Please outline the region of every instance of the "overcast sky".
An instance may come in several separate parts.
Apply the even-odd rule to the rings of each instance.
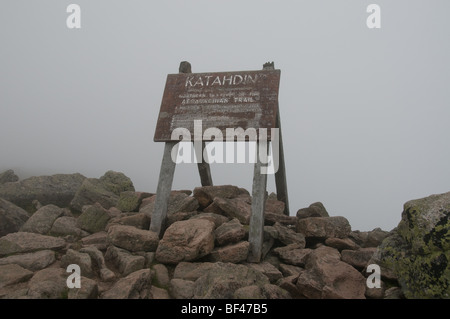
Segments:
[[[2,0],[0,6],[0,172],[11,168],[22,178],[37,175],[78,172],[88,177],[99,177],[109,170],[120,171],[130,177],[138,191],[156,192],[164,144],[152,142],[167,74],[177,73],[180,61],[190,61],[193,72],[259,70],[266,61],[274,61],[281,74],[279,97],[291,214],[320,200],[332,216],[346,216],[354,230],[393,229],[400,221],[403,204],[408,200],[450,191],[450,18],[450,1],[443,0],[352,1],[348,0],[266,1],[225,1],[63,0]],[[216,164],[212,166],[214,184],[232,184],[251,190],[253,171],[252,164]],[[173,189],[193,189],[201,183],[195,164],[181,164],[176,167]],[[76,2],[81,8],[81,29],[68,29],[66,6]],[[373,2],[381,7],[381,29],[368,29],[366,7]],[[274,176],[268,176],[268,191],[275,191]]]

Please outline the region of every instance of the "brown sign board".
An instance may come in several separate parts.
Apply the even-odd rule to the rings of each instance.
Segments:
[[[198,140],[209,141],[207,133],[206,139],[203,133],[209,128],[217,128],[222,132],[223,140],[226,140],[226,129],[237,129],[241,127],[244,131],[251,128],[256,129],[258,138],[260,129],[267,129],[267,141],[271,140],[271,128],[276,128],[276,119],[278,108],[278,95],[280,79],[280,70],[262,70],[256,71],[219,72],[215,73],[190,73],[168,74],[154,137],[154,142],[167,142],[180,139],[179,135],[172,140],[172,132],[178,128],[186,128],[191,135],[191,141]],[[199,135],[199,122],[202,130]],[[198,134],[193,134],[196,129]]]

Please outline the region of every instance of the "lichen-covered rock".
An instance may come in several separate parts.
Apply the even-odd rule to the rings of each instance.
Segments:
[[[104,230],[108,222],[111,218],[111,216],[108,211],[103,208],[100,204],[96,203],[97,204],[84,206],[82,214],[78,218],[77,223],[80,228],[90,233],[94,233],[99,232]]]
[[[383,268],[392,270],[397,277],[406,298],[450,298],[450,223],[449,219],[450,211],[450,192],[438,195],[434,195],[424,198],[410,201],[404,204],[402,219],[394,232],[381,243],[371,262],[380,263],[382,275]]]
[[[50,204],[45,206],[44,206],[37,210],[26,222],[22,227],[20,231],[28,232],[32,232],[42,234],[46,234],[50,231],[55,220],[63,214],[63,210],[55,205]]]
[[[19,179],[19,177],[15,174],[13,170],[10,169],[1,173],[0,174],[0,185],[3,184],[10,182],[17,182]]]
[[[129,212],[138,211],[143,199],[153,196],[154,194],[150,193],[140,192],[129,191],[125,191],[120,193],[119,199],[117,204],[117,208],[123,212]]]

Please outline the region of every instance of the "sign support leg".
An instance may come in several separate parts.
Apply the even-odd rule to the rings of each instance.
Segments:
[[[283,146],[280,117],[279,110],[277,110],[276,121],[276,126],[279,130],[278,142],[279,144],[279,164],[277,172],[275,174],[275,179],[277,194],[277,199],[285,203],[285,207],[284,214],[288,216],[290,215],[288,197],[287,186],[286,175],[285,162]]]
[[[268,141],[257,141],[257,160],[254,167],[254,172],[252,194],[252,201],[251,208],[252,212],[250,221],[249,240],[250,245],[248,259],[249,262],[260,262],[262,255],[262,250],[264,230],[264,217],[266,197],[267,174],[262,174],[261,171],[262,163],[260,157],[261,155],[260,148],[265,146],[266,155],[268,150]],[[267,145],[263,145],[264,142]]]
[[[198,163],[197,163],[201,181],[201,185],[204,186],[213,186],[212,178],[210,168],[206,154],[203,154],[204,150],[205,150],[206,144],[203,140],[201,144],[201,149],[198,149],[198,147],[194,141],[193,145],[194,143],[194,149]]]
[[[178,154],[178,142],[166,142],[165,145],[161,167],[160,172],[155,203],[154,210],[151,217],[150,231],[153,231],[157,233],[160,238],[163,233],[165,226],[169,199],[170,197],[172,184],[176,165],[175,161],[173,161],[171,156],[172,150],[175,147],[176,154]]]

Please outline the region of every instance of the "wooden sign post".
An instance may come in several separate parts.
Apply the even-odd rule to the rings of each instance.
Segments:
[[[180,64],[179,74],[168,74],[154,137],[154,142],[165,142],[165,146],[158,184],[154,211],[151,220],[150,230],[157,232],[161,238],[165,227],[168,204],[176,163],[174,154],[178,154],[179,140],[193,142],[202,186],[213,186],[208,159],[204,155],[205,142],[212,141],[249,141],[256,141],[257,159],[255,165],[252,192],[252,213],[250,221],[249,239],[250,247],[248,261],[257,262],[261,261],[262,251],[267,178],[269,142],[272,142],[272,162],[275,173],[277,198],[285,203],[285,215],[289,214],[286,178],[278,101],[278,94],[280,78],[280,70],[275,70],[272,63],[265,64],[262,71],[247,71],[208,73],[191,73],[191,65],[185,61]]]

